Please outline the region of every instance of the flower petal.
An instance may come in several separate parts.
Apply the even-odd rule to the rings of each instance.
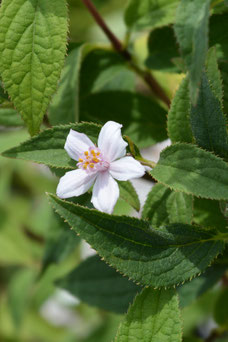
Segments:
[[[142,177],[145,173],[145,169],[138,161],[131,157],[125,157],[118,160],[112,162],[110,165],[109,171],[113,178],[114,178],[121,181],[126,181],[130,179]]]
[[[63,198],[77,197],[85,193],[93,184],[97,176],[97,173],[94,173],[88,174],[85,170],[79,169],[71,171],[70,171],[66,173],[62,178],[61,176],[56,192],[58,197]]]
[[[119,188],[117,183],[109,173],[108,171],[104,172],[99,173],[94,186],[93,189],[93,193],[91,202],[93,203],[94,207],[100,211],[105,212],[111,214],[118,199],[119,195]]]
[[[80,133],[75,131],[71,129],[67,137],[67,139],[64,147],[70,157],[75,160],[78,160],[81,154],[89,149],[89,147],[94,147],[94,145],[92,141],[83,133]]]
[[[107,161],[112,162],[112,161],[122,157],[126,154],[126,148],[127,144],[123,139],[121,135],[121,127],[123,126],[113,121],[108,121],[102,128],[99,135],[98,140],[98,146],[101,150],[103,154],[104,157],[107,158]]]

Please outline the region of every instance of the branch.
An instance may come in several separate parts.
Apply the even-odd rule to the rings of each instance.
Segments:
[[[170,105],[170,100],[162,88],[155,79],[149,71],[142,69],[134,63],[132,56],[128,50],[126,50],[122,43],[113,33],[109,28],[97,10],[93,3],[89,0],[82,0],[82,1],[89,11],[97,23],[103,31],[111,43],[113,47],[119,54],[123,56],[125,60],[129,63],[131,67],[139,76],[143,78],[154,94],[161,100],[169,107]]]

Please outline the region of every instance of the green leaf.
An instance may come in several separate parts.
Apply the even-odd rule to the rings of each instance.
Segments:
[[[157,181],[162,183],[174,190],[183,192],[200,197],[214,199],[218,200],[223,199],[228,199],[228,165],[223,160],[209,152],[203,150],[193,145],[181,143],[166,148],[160,155],[160,159],[156,166],[151,172],[151,174]]]
[[[139,294],[125,317],[118,330],[115,340],[115,342],[142,342],[146,341],[151,342],[181,342],[182,326],[178,304],[178,298],[174,289],[166,290],[154,290],[150,288],[146,288]]]
[[[161,27],[173,23],[175,19],[175,14],[177,6],[178,6],[179,0],[140,0],[142,1],[134,0],[130,0],[125,12],[125,22],[127,26],[136,30],[153,29],[157,27]]]
[[[51,226],[51,235],[47,241],[45,248],[43,260],[41,274],[46,270],[48,266],[54,263],[58,264],[59,263],[67,258],[76,248],[81,241],[79,237],[73,231],[69,229],[69,225],[66,223],[64,221],[60,216],[56,214]],[[88,199],[88,193],[85,198]]]
[[[228,34],[228,13],[224,13],[220,15],[213,15],[210,20],[210,37],[209,42],[210,46],[215,46],[216,48],[216,52],[218,59],[218,64],[222,75],[224,92],[224,105],[225,113],[228,114],[228,68],[227,64],[228,54],[228,48],[227,44]]]
[[[108,311],[112,311],[118,313],[125,313],[127,310],[130,303],[132,303],[135,296],[141,289],[141,287],[135,284],[119,274],[116,270],[110,267],[97,256],[92,256],[80,264],[80,265],[64,278],[56,282],[57,286],[65,289],[78,298],[90,305],[95,306]]]
[[[107,315],[107,317],[103,316],[103,321],[101,326],[87,338],[82,342],[112,342],[116,334],[116,332],[122,318],[122,316],[120,315]],[[74,338],[73,341],[68,341],[70,342],[74,342]]]
[[[76,168],[76,162],[72,160],[64,149],[65,142],[71,128],[72,129],[84,133],[95,143],[97,139],[101,127],[95,124],[89,123],[81,123],[77,124],[74,124],[62,126],[56,126],[51,129],[46,129],[36,136],[26,141],[17,147],[11,149],[4,152],[3,155],[6,157],[21,159],[47,165],[51,167],[71,170]]]
[[[5,87],[13,101],[15,106],[22,116],[28,127],[30,134],[33,135],[37,133],[51,98],[57,88],[57,84],[63,64],[66,51],[67,27],[67,11],[66,2],[62,0],[56,0],[53,7],[53,0],[3,0],[0,12],[0,19],[2,29],[0,35],[0,71]]]
[[[1,80],[0,82],[0,98],[4,100],[8,100],[8,95],[5,91],[3,87]]]
[[[219,204],[219,202],[214,200],[202,199],[194,198],[194,200],[193,221],[198,225],[199,225],[210,228],[215,228],[219,230],[220,231],[226,231],[227,223],[224,217],[221,212]]]
[[[227,29],[228,25],[227,21],[228,19],[228,13],[225,13],[221,15],[213,15],[210,19],[210,30],[209,43],[210,47],[215,46],[216,46],[216,50],[219,61],[221,60],[225,61],[227,57],[228,53],[227,39],[228,35]]]
[[[168,134],[173,143],[178,142],[182,142],[193,143],[193,138],[189,119],[190,111],[190,98],[188,86],[189,86],[188,78],[183,79],[179,87],[171,104],[171,107],[168,114]]]
[[[214,318],[217,323],[222,326],[227,326],[228,328],[228,289],[226,288],[222,290],[215,304],[214,314]]]
[[[22,269],[15,273],[12,278],[9,285],[8,291],[9,309],[12,316],[13,321],[16,328],[19,329],[27,310],[29,305],[29,301],[31,300],[31,296],[32,292],[31,291],[33,285],[34,285],[36,274],[33,270],[27,269]]]
[[[167,72],[181,72],[180,68],[176,66],[174,62],[176,58],[179,58],[180,56],[173,29],[168,26],[156,29],[151,32],[148,41],[148,52],[149,54],[145,62],[146,66],[151,69],[156,70]]]
[[[206,73],[212,90],[214,94],[219,100],[222,105],[223,99],[223,86],[222,81],[221,74],[218,67],[217,56],[216,47],[211,47],[213,48],[210,48],[207,55],[206,66]]]
[[[23,126],[24,124],[20,116],[17,112],[16,110],[9,108],[0,108],[0,125],[10,127],[19,126]]]
[[[176,17],[176,22],[174,26],[176,34],[180,47],[181,53],[184,59],[189,72],[190,82],[190,93],[191,101],[195,104],[197,100],[198,90],[205,61],[208,47],[208,30],[209,18],[210,0],[182,0],[178,7]]]
[[[215,95],[211,88],[206,74],[203,73],[197,102],[196,106],[192,106],[190,114],[190,120],[193,134],[197,144],[198,145],[203,148],[221,156],[222,157],[228,157],[228,137],[226,127],[226,120],[221,108],[221,104],[219,100]]]
[[[190,224],[192,220],[193,212],[193,201],[192,196],[179,192],[175,192],[161,184],[156,184],[152,189],[148,196],[143,209],[142,218],[149,220],[150,224],[157,227],[165,225],[171,223],[183,223]]]
[[[199,297],[215,285],[221,278],[226,270],[226,266],[222,265],[213,265],[213,266],[207,269],[205,273],[204,273],[199,277],[195,278],[191,281],[184,284],[177,288],[178,296],[179,294],[180,303],[180,307],[182,308],[189,305]]]
[[[166,125],[166,111],[158,104],[147,97],[142,95],[127,91],[105,91],[86,97],[81,106],[81,116],[84,121],[87,121],[91,118],[97,122],[104,123],[109,120],[114,120],[123,124],[123,133],[127,135],[141,148],[150,146],[167,138]]]
[[[135,87],[135,73],[128,69],[128,65],[125,59],[121,55],[116,52],[105,49],[97,48],[88,53],[84,59],[81,67],[80,78],[80,102],[86,99],[90,94],[110,90],[122,90],[133,91]]]
[[[137,211],[141,210],[140,209],[140,202],[137,194],[135,189],[131,183],[132,182],[126,181],[118,182],[118,183],[120,191],[120,198],[121,198]]]
[[[145,285],[157,287],[162,286],[171,286],[187,280],[203,271],[223,249],[223,242],[218,240],[214,241],[215,236],[213,231],[207,231],[192,226],[181,224],[174,224],[158,229],[154,229],[150,227],[148,222],[130,217],[108,215],[97,211],[84,208],[66,201],[61,200],[55,196],[50,194],[49,197],[52,205],[57,213],[66,220],[71,227],[94,248],[105,261],[127,276],[135,281]]]
[[[59,82],[59,86],[57,92],[54,96],[51,103],[49,110],[49,120],[52,125],[72,123],[79,121],[79,84],[80,72],[82,61],[86,54],[92,49],[93,49],[93,45],[89,44],[78,44],[78,46],[74,48],[66,59],[65,65]]]

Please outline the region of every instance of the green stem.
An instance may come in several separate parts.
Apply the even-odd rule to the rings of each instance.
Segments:
[[[156,163],[152,161],[146,159],[142,157],[135,157],[135,159],[139,161],[142,165],[148,166],[152,168],[154,168],[156,165]]]

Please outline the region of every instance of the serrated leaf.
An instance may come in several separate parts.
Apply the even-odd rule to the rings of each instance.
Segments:
[[[184,59],[189,72],[190,84],[190,97],[193,104],[195,104],[197,100],[198,90],[205,61],[208,47],[208,32],[209,20],[210,0],[182,0],[177,8],[176,21],[174,27],[182,55]]]
[[[189,119],[190,111],[190,103],[189,86],[189,82],[187,77],[183,79],[179,87],[171,104],[171,107],[168,114],[168,134],[173,143],[178,142],[182,142],[193,143],[193,138]]]
[[[89,258],[84,261],[75,269],[64,278],[56,282],[57,286],[65,289],[83,301],[90,305],[98,307],[108,311],[112,311],[118,313],[125,313],[127,310],[129,305],[133,300],[135,296],[141,289],[141,287],[128,280],[127,278],[122,276],[114,269],[110,267],[96,255]]]
[[[219,15],[213,15],[210,20],[210,27],[209,46],[216,46],[216,52],[218,59],[218,63],[221,73],[223,81],[224,95],[224,105],[225,113],[228,114],[228,68],[227,64],[228,54],[228,48],[227,44],[228,34],[228,13],[224,13]]]
[[[0,71],[5,88],[8,92],[13,101],[16,108],[22,115],[31,135],[37,133],[51,98],[57,87],[57,83],[63,64],[66,51],[67,27],[67,13],[66,2],[62,0],[56,0],[53,7],[53,0],[3,0],[0,12],[1,29],[0,36]]]
[[[214,94],[219,100],[222,105],[223,99],[223,87],[222,80],[217,61],[217,54],[216,49],[217,48],[214,47],[210,48],[207,55],[206,66],[206,73],[212,90]]]
[[[217,200],[224,199],[228,199],[228,165],[222,159],[207,151],[202,150],[194,145],[179,143],[166,148],[160,155],[160,159],[156,166],[151,172],[151,174],[157,181],[162,183],[174,190],[184,192],[188,194],[192,194],[198,197],[208,198]]]
[[[178,298],[174,289],[166,290],[154,290],[150,288],[146,288],[139,294],[125,317],[118,330],[115,340],[115,342],[145,342],[143,341],[152,342],[181,342],[182,326],[178,304]]]
[[[118,183],[120,191],[120,198],[121,198],[130,205],[137,211],[141,210],[140,209],[140,202],[137,194],[135,189],[131,183],[132,182],[126,181],[121,182],[119,181]]]
[[[219,100],[215,95],[210,86],[209,81],[207,75],[203,71],[201,82],[199,89],[199,93],[197,102],[196,106],[192,106],[190,113],[190,120],[193,134],[196,141],[197,145],[222,157],[227,157],[228,153],[228,138],[226,126],[226,120],[221,108],[221,104]]]
[[[193,220],[197,225],[200,225],[206,227],[219,229],[217,230],[221,231],[227,231],[226,227],[227,223],[220,209],[219,202],[214,200],[202,199],[194,198]]]
[[[131,28],[138,30],[143,30],[147,28],[152,29],[164,26],[174,22],[175,18],[175,14],[177,6],[178,6],[179,0],[140,0],[142,1],[134,0],[130,0],[125,12],[125,23]]]
[[[150,224],[157,227],[165,225],[171,223],[183,223],[190,224],[192,220],[193,212],[193,199],[191,195],[187,195],[183,193],[179,192],[175,192],[161,184],[156,184],[152,189],[148,196],[143,209],[142,218],[149,220]]]
[[[4,152],[3,155],[7,157],[21,159],[38,163],[41,163],[55,168],[70,169],[68,170],[75,169],[76,163],[68,155],[64,148],[67,136],[71,128],[79,132],[85,133],[93,142],[96,142],[101,127],[95,124],[89,123],[77,123],[79,124],[74,124],[62,126],[56,126],[51,129],[44,130],[36,136],[26,141],[17,147],[11,149]]]
[[[174,33],[173,28],[169,26],[165,26],[154,30],[151,32],[148,41],[148,56],[145,62],[146,66],[151,69],[156,70],[167,72],[179,72],[181,71],[179,67],[175,65],[174,61],[180,56]]]
[[[96,122],[103,123],[114,118],[118,122],[123,124],[123,133],[130,137],[139,147],[147,147],[164,140],[167,138],[166,125],[166,111],[158,104],[147,97],[142,95],[127,91],[106,91],[104,92],[100,92],[86,97],[81,106],[81,117],[84,121],[88,121],[89,118],[93,118]]]
[[[202,295],[216,284],[221,278],[226,270],[226,266],[224,265],[213,265],[213,266],[207,269],[206,272],[189,282],[185,283],[185,284],[178,287],[177,290],[179,297],[180,303],[180,307],[182,308],[189,305],[194,301],[200,296]]]
[[[54,96],[50,105],[48,116],[49,116],[49,120],[52,125],[72,123],[79,121],[79,82],[81,65],[83,59],[90,50],[94,48],[92,44],[77,44],[77,46],[72,50],[66,59],[65,65],[59,82],[59,86],[57,92]]]
[[[20,116],[17,112],[16,110],[9,108],[0,108],[0,125],[4,126],[9,127],[23,126],[24,124]]]
[[[67,221],[70,226],[83,238],[111,265],[131,279],[142,284],[155,287],[164,286],[170,286],[186,280],[202,272],[223,249],[223,242],[219,241],[212,241],[215,238],[214,231],[207,231],[189,225],[179,224],[174,224],[158,229],[154,229],[150,227],[148,222],[130,217],[108,215],[97,211],[84,208],[66,201],[61,200],[53,195],[49,194],[50,201],[56,212]]]

